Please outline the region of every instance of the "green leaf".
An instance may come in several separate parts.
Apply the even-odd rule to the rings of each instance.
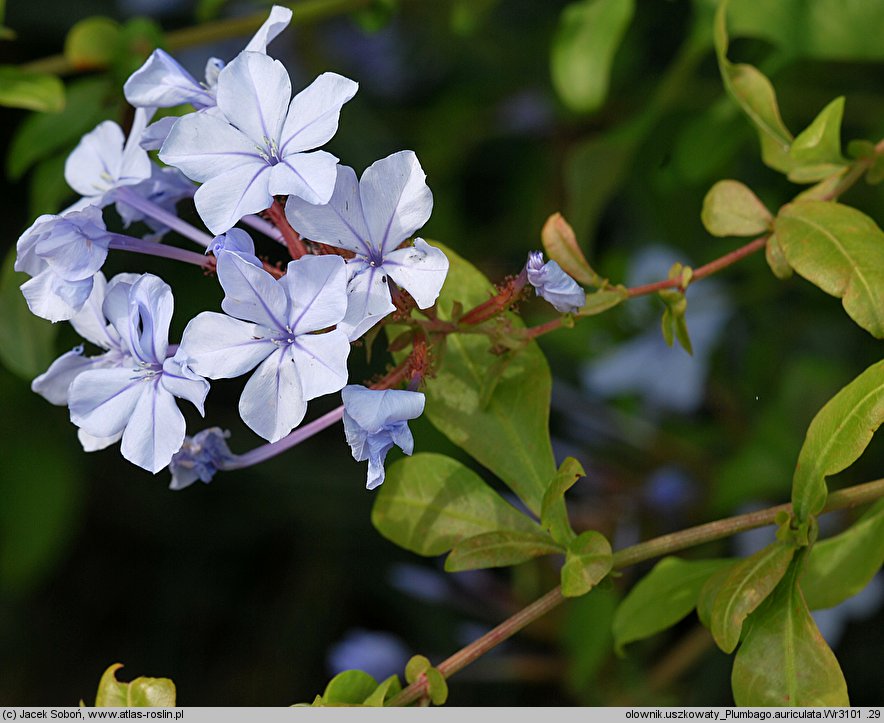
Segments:
[[[814,609],[830,608],[859,593],[884,565],[884,500],[879,500],[852,526],[838,535],[816,543],[811,549],[805,569],[800,580],[800,585],[809,608]]]
[[[497,567],[512,566],[540,556],[564,553],[564,548],[556,543],[545,533],[533,533],[509,531],[492,531],[464,539],[455,544],[445,562],[445,571],[450,572]]]
[[[414,655],[407,663],[405,667],[405,676],[407,684],[412,684],[417,681],[420,675],[424,673],[432,667],[429,659],[422,655]]]
[[[9,370],[26,379],[30,380],[47,369],[54,357],[54,341],[58,328],[48,321],[35,316],[30,311],[19,287],[28,280],[28,275],[14,271],[16,252],[14,248],[8,252],[0,272],[0,360]]]
[[[735,658],[732,676],[732,687],[736,706],[849,706],[846,683],[837,660],[814,623],[797,582],[801,561],[797,559],[765,604],[750,619],[746,636]]]
[[[217,18],[224,7],[229,0],[197,0],[196,6],[194,14],[197,22],[202,23]]]
[[[322,696],[322,705],[361,705],[378,689],[378,684],[372,676],[362,670],[348,670],[335,675],[328,684]]]
[[[491,353],[488,336],[473,334],[450,334],[447,339],[446,350],[434,377],[427,379],[425,415],[437,429],[506,483],[534,513],[539,514],[543,494],[556,469],[549,434],[548,423],[552,381],[548,365],[538,346],[532,342],[517,352],[503,370],[491,394],[487,394],[486,383],[498,357]],[[439,319],[450,319],[455,303],[460,302],[466,310],[486,301],[494,290],[483,274],[457,254],[441,244],[433,242],[449,256],[450,268],[437,305]],[[514,327],[521,327],[521,321],[513,314],[506,317]]]
[[[671,348],[676,338],[685,350],[692,355],[693,351],[689,335],[685,316],[687,308],[687,301],[683,291],[665,289],[658,294],[666,305],[661,320],[661,330],[665,341]]]
[[[585,531],[572,541],[566,552],[566,559],[561,571],[561,582],[562,594],[566,597],[576,597],[586,594],[611,571],[613,559],[610,543],[601,533],[594,531]]]
[[[746,617],[761,604],[776,586],[786,572],[795,552],[794,546],[775,542],[735,565],[722,583],[712,605],[710,630],[718,646],[726,653],[732,652],[738,644]]]
[[[602,280],[599,276],[590,266],[578,244],[574,230],[561,214],[557,212],[549,216],[541,231],[541,238],[543,246],[549,258],[557,262],[565,272],[581,284],[592,286],[601,286]]]
[[[723,559],[696,560],[690,561],[674,557],[665,557],[633,587],[617,608],[612,627],[616,648],[621,651],[625,644],[652,636],[676,624],[693,610],[704,585],[714,573],[729,566],[730,561]]]
[[[19,125],[12,138],[7,159],[7,171],[11,179],[17,180],[35,163],[51,156],[58,151],[71,147],[100,121],[110,117],[110,110],[107,106],[110,88],[106,78],[88,78],[71,83],[67,89],[67,102],[61,113],[35,113],[29,116]]]
[[[793,275],[793,271],[780,245],[776,234],[772,234],[769,238],[765,246],[765,258],[773,274],[779,279],[784,280],[789,278]]]
[[[788,175],[790,180],[801,183],[818,181],[838,172],[848,164],[841,153],[840,133],[845,100],[843,96],[831,102],[804,131],[795,138],[789,152],[794,164]]]
[[[175,707],[176,691],[174,683],[170,679],[141,677],[137,678],[130,683],[123,683],[116,680],[115,673],[124,665],[117,663],[107,669],[100,680],[96,697],[95,707]]]
[[[541,511],[541,524],[550,534],[555,541],[562,545],[569,545],[576,537],[571,527],[564,498],[565,492],[569,489],[581,478],[586,476],[582,466],[575,458],[569,457],[564,460],[556,474],[551,481],[544,496]]]
[[[379,488],[372,511],[372,522],[382,535],[396,544],[420,555],[433,556],[449,551],[460,541],[483,533],[510,531],[531,534],[544,534],[540,526],[506,502],[477,475],[459,462],[442,454],[420,453],[411,457],[400,459],[388,469],[384,485]]]
[[[592,112],[603,104],[607,96],[613,58],[632,19],[634,11],[634,0],[583,0],[569,5],[563,9],[552,45],[551,56],[551,73],[554,88],[567,107],[578,112]]]
[[[762,159],[766,165],[779,171],[788,172],[793,164],[788,154],[793,138],[781,118],[774,89],[767,77],[752,65],[731,63],[727,57],[728,43],[727,22],[728,0],[722,0],[716,12],[714,30],[714,40],[719,67],[724,84],[728,92],[740,106],[758,132],[762,150]]]
[[[70,29],[65,39],[64,54],[67,60],[78,70],[86,70],[107,67],[114,60],[120,43],[121,31],[119,23],[109,17],[99,16],[92,16],[79,21]]]
[[[59,78],[53,75],[26,72],[16,66],[5,65],[0,67],[0,105],[9,107],[22,108],[37,111],[54,113],[63,110],[65,103],[65,95],[64,86]]]
[[[587,295],[585,304],[577,313],[578,316],[590,316],[598,314],[608,310],[618,305],[623,301],[629,298],[629,293],[626,287],[620,285],[603,289]]]
[[[712,611],[715,600],[723,585],[727,579],[733,567],[741,561],[730,559],[709,577],[702,586],[698,594],[696,605],[697,613],[699,620],[707,629],[711,629]]]
[[[568,663],[565,679],[569,689],[576,695],[583,694],[590,690],[600,668],[613,650],[613,642],[611,627],[618,601],[618,595],[613,586],[611,588],[597,587],[588,594],[580,597],[569,599],[564,606],[564,619],[559,631],[559,644],[567,655]]]
[[[823,510],[828,494],[826,477],[847,468],[862,454],[877,429],[884,421],[884,360],[873,365],[841,390],[820,410],[811,423],[799,455],[793,478],[792,501],[794,512],[800,523]]]
[[[738,181],[724,180],[715,184],[705,196],[701,216],[702,223],[710,234],[721,237],[736,236],[751,236],[768,232],[773,217],[764,205],[748,187]]]
[[[380,683],[376,689],[364,701],[364,705],[371,707],[382,707],[387,700],[399,693],[402,689],[398,676],[394,674],[389,677]]]
[[[822,201],[804,201],[783,206],[774,223],[776,235],[787,260],[797,273],[830,295],[841,298],[845,310],[854,321],[877,338],[884,338],[884,234],[872,219],[853,208],[832,202]]]
[[[444,705],[448,697],[448,688],[446,680],[440,671],[436,667],[431,667],[426,672],[428,684],[428,691],[431,702],[437,706]]]

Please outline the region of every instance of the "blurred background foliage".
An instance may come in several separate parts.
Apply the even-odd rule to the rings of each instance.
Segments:
[[[444,575],[438,561],[416,559],[373,531],[363,466],[353,463],[338,427],[257,468],[218,475],[212,484],[170,493],[165,472],[154,477],[122,460],[116,447],[85,455],[65,414],[28,390],[29,380],[79,341],[67,325],[51,326],[27,315],[8,254],[0,282],[0,445],[0,704],[68,706],[89,695],[108,664],[125,662],[123,674],[174,678],[183,705],[285,705],[311,699],[341,667],[362,667],[382,679],[419,651],[437,662],[556,584],[556,570],[550,560],[527,563],[509,571]],[[596,270],[613,281],[635,284],[664,278],[674,260],[700,266],[740,243],[706,235],[698,219],[704,193],[721,177],[745,182],[774,210],[800,189],[761,163],[755,133],[723,90],[712,48],[713,0],[584,0],[580,2],[513,0],[301,0],[298,20],[269,47],[291,72],[296,90],[327,69],[361,83],[328,149],[358,170],[395,150],[414,149],[427,173],[436,208],[422,235],[448,244],[496,280],[518,271],[549,213],[563,211]],[[694,357],[662,343],[659,299],[639,299],[540,340],[554,373],[552,432],[557,459],[576,456],[589,473],[570,493],[575,529],[599,529],[621,547],[652,536],[787,499],[794,464],[808,423],[825,401],[880,356],[880,344],[846,318],[839,302],[797,277],[781,282],[756,255],[688,291]],[[219,0],[9,1],[0,30],[0,102],[55,111],[0,110],[5,177],[0,218],[4,255],[37,214],[57,211],[73,199],[63,180],[63,160],[82,135],[105,117],[128,123],[121,83],[156,44],[169,48],[198,78],[209,54],[230,60],[252,29],[206,43],[185,28],[265,12],[268,4]],[[648,565],[555,612],[450,681],[452,705],[730,705],[729,662],[692,616],[667,633],[613,653],[609,624],[617,601]],[[883,0],[736,0],[731,13],[731,58],[754,63],[772,78],[787,127],[798,133],[834,96],[845,95],[844,141],[884,136]],[[862,595],[816,617],[845,670],[853,704],[880,704],[880,672],[871,664],[884,645],[881,576]],[[216,308],[222,294],[215,281],[163,261],[111,255],[105,272],[152,271],[171,283],[177,302],[172,337],[200,310]],[[234,452],[259,443],[236,416],[237,382],[214,383],[207,422],[231,429]],[[881,435],[857,464],[834,479],[832,487],[880,477]],[[467,458],[421,419],[413,425],[417,449]],[[879,221],[883,187],[859,184],[845,200]],[[765,531],[697,549],[697,556],[748,554]],[[350,378],[359,381],[382,369],[356,349]],[[531,300],[521,310],[535,324],[550,317],[550,308]],[[824,517],[823,534],[839,530],[856,514]],[[62,81],[21,75],[16,66],[60,76]],[[320,399],[317,415],[335,402]]]

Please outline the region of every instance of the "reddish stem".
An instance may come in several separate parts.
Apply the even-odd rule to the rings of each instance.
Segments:
[[[478,324],[508,309],[518,298],[527,283],[527,272],[524,268],[517,277],[513,278],[494,296],[470,310],[460,319],[460,323],[470,325]]]
[[[275,198],[273,204],[266,210],[270,219],[283,236],[292,259],[296,259],[300,258],[308,253],[308,249],[304,243],[300,234],[292,228],[285,214],[284,206]]]

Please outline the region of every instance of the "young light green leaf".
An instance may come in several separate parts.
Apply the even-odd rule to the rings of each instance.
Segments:
[[[335,675],[327,685],[322,697],[322,705],[361,705],[378,689],[378,684],[372,676],[361,670],[347,670]]]
[[[428,684],[428,691],[431,702],[437,706],[444,705],[448,697],[448,688],[446,680],[440,671],[434,667],[430,667],[426,672]]]
[[[843,96],[830,102],[810,125],[794,139],[789,153],[794,165],[788,174],[790,180],[801,183],[818,181],[834,174],[847,165],[847,161],[842,157],[840,134],[845,100]]]
[[[813,610],[832,607],[857,594],[864,588],[884,564],[884,500],[878,500],[858,521],[845,531],[833,537],[817,542],[811,549],[805,569],[800,580],[800,585],[809,608]]]
[[[506,502],[477,475],[459,462],[442,454],[420,453],[399,460],[388,468],[385,483],[379,488],[372,511],[372,522],[382,535],[396,544],[420,555],[433,556],[449,551],[460,541],[483,533],[508,531],[542,535],[543,531],[539,525]]]
[[[18,66],[5,65],[0,67],[0,106],[20,108],[43,112],[56,113],[61,111],[65,105],[65,95],[64,86],[59,78],[53,75],[24,72]]]
[[[727,24],[728,0],[722,0],[716,13],[714,28],[714,40],[719,67],[724,84],[728,92],[741,107],[758,132],[762,150],[762,160],[770,167],[782,172],[788,172],[793,165],[788,152],[793,139],[781,118],[774,89],[768,78],[752,65],[731,63],[726,56],[729,44]]]
[[[730,561],[725,559],[685,560],[675,557],[665,557],[633,587],[617,608],[612,627],[616,648],[621,651],[625,644],[649,637],[676,624],[694,609],[703,586],[715,572],[729,566]]]
[[[697,613],[699,620],[707,629],[711,629],[712,611],[715,600],[730,572],[734,566],[740,562],[739,560],[729,559],[704,582],[698,594],[696,605]]]
[[[450,572],[457,572],[465,570],[512,566],[540,556],[564,553],[564,547],[555,543],[546,533],[539,534],[517,531],[492,531],[464,539],[455,544],[445,561],[445,571]]]
[[[779,279],[784,280],[789,278],[793,275],[793,271],[786,258],[783,252],[776,234],[771,234],[765,246],[765,258],[773,274]]]
[[[566,597],[576,597],[586,594],[610,572],[613,564],[613,559],[610,543],[601,533],[594,531],[585,531],[572,541],[567,550],[565,562],[561,571],[561,584],[562,594]]]
[[[870,367],[836,394],[816,415],[810,425],[800,452],[793,477],[792,494],[793,508],[799,522],[806,521],[809,516],[818,514],[824,507],[828,495],[826,477],[847,468],[862,454],[877,429],[884,421],[884,360]]]
[[[736,706],[849,706],[849,701],[845,679],[835,656],[824,640],[810,614],[797,582],[801,560],[796,558],[788,572],[767,601],[748,621],[745,639],[735,657],[732,675],[732,688]]]
[[[820,201],[804,201],[784,206],[774,222],[775,233],[788,262],[797,273],[830,295],[841,298],[845,310],[854,321],[877,338],[884,338],[884,234],[872,219],[853,208],[832,202]]]
[[[26,274],[13,271],[16,253],[14,247],[7,255],[0,273],[0,360],[9,370],[29,381],[47,369],[55,356],[54,341],[58,330],[57,326],[32,314],[19,288],[28,278]]]
[[[726,653],[732,652],[739,642],[745,618],[762,603],[776,586],[786,572],[795,552],[795,547],[775,542],[735,565],[724,580],[712,604],[710,630],[718,646]]]
[[[701,216],[703,225],[710,234],[721,237],[736,236],[751,236],[761,234],[769,230],[773,218],[765,206],[749,188],[740,182],[731,180],[723,180],[715,184],[705,196]]]
[[[376,689],[363,701],[363,705],[370,707],[380,707],[384,706],[385,702],[397,694],[402,690],[402,686],[397,675],[394,674],[389,677],[380,683]]]
[[[574,230],[561,214],[557,212],[549,216],[541,231],[541,238],[543,246],[549,258],[557,262],[565,272],[581,284],[592,286],[600,286],[603,280],[590,266],[578,244]]]
[[[586,476],[582,466],[575,458],[568,457],[561,464],[558,471],[551,481],[544,496],[541,511],[541,524],[550,534],[555,541],[562,545],[568,545],[576,536],[570,525],[564,495],[579,479]]]
[[[551,70],[553,85],[564,104],[574,111],[588,113],[600,107],[607,97],[612,63],[623,36],[631,21],[634,11],[634,0],[581,0],[565,7],[561,14],[551,51]]]
[[[627,288],[621,285],[617,285],[594,292],[587,295],[585,304],[577,313],[578,316],[590,316],[598,314],[608,310],[618,305],[623,301],[629,298],[629,293]]]
[[[109,17],[99,16],[93,16],[78,21],[69,31],[65,39],[64,54],[67,60],[78,70],[86,70],[107,67],[115,58],[120,41],[121,31],[119,23]]]
[[[549,434],[548,422],[552,381],[548,365],[538,346],[533,342],[517,352],[503,370],[491,394],[486,393],[486,381],[498,358],[489,352],[490,344],[487,336],[474,334],[452,334],[447,337],[445,353],[439,364],[434,377],[427,379],[425,415],[435,427],[506,483],[522,500],[531,511],[539,515],[543,494],[556,469]],[[494,289],[483,274],[460,256],[441,244],[432,242],[446,253],[451,265],[437,305],[440,319],[449,319],[457,301],[467,309],[486,301]],[[522,322],[513,314],[507,318],[517,328]]]
[[[408,684],[412,684],[417,681],[418,677],[430,669],[431,664],[428,658],[422,655],[415,655],[406,663],[405,670],[405,679]]]
[[[107,669],[100,680],[96,697],[95,707],[175,707],[176,691],[174,683],[170,679],[139,677],[129,683],[118,682],[114,674],[124,665],[117,663]]]

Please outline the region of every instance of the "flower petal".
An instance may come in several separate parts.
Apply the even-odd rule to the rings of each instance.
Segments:
[[[118,339],[115,333],[112,338],[108,329],[108,323],[102,312],[102,305],[106,294],[107,282],[103,273],[99,272],[93,277],[93,285],[90,295],[81,309],[69,322],[81,337],[106,350],[112,349]]]
[[[277,346],[265,336],[268,329],[215,312],[203,312],[190,321],[185,329],[178,352],[187,355],[189,366],[198,374],[212,379],[233,378],[248,372],[276,350]]]
[[[148,378],[129,368],[114,368],[112,369],[96,369],[83,372],[74,379],[69,391],[69,400],[71,421],[91,434],[100,437],[109,437],[122,432],[128,423],[135,407],[143,393],[152,382]]]
[[[221,306],[226,313],[237,318],[254,322],[268,328],[281,331],[285,330],[287,317],[288,302],[284,288],[266,271],[253,265],[236,254],[222,254],[218,260],[217,269],[218,278],[225,293]]]
[[[69,281],[79,281],[93,276],[103,265],[107,256],[110,239],[103,222],[100,209],[94,206],[90,206],[79,212],[73,212],[56,220],[47,230],[36,243],[34,250],[53,270],[59,276]]]
[[[84,356],[82,345],[62,355],[52,362],[47,371],[32,380],[31,389],[51,403],[57,405],[67,405],[70,385],[79,374],[91,368],[94,362],[92,358]]]
[[[181,118],[178,116],[165,116],[146,127],[140,138],[139,144],[143,149],[148,151],[160,149],[168,137],[174,125]]]
[[[347,273],[344,259],[337,255],[314,256],[308,255],[288,263],[286,274],[279,282],[289,299],[287,326],[296,336],[333,326],[343,318],[347,308]]]
[[[153,274],[144,274],[129,288],[129,336],[133,353],[141,361],[148,364],[162,364],[166,358],[168,343],[168,333],[174,306],[173,296],[170,286]]]
[[[155,473],[166,467],[185,439],[186,426],[184,418],[177,406],[173,395],[164,389],[157,379],[141,395],[122,436],[121,451],[124,458],[150,472]]]
[[[200,112],[181,117],[172,127],[158,155],[164,163],[178,168],[192,180],[203,182],[238,167],[257,163],[266,164],[254,142],[246,135],[215,114]]]
[[[337,327],[346,333],[351,341],[359,338],[378,322],[396,309],[392,302],[386,275],[383,268],[370,266],[358,260],[352,260],[347,263],[348,268],[362,265],[363,269],[352,276],[347,288],[348,296],[347,312]]]
[[[283,31],[288,26],[291,21],[292,15],[292,11],[288,8],[277,5],[274,5],[271,9],[269,16],[261,26],[243,50],[257,52],[266,53],[267,45]]]
[[[32,313],[42,318],[55,322],[71,319],[83,306],[88,298],[92,289],[93,281],[91,277],[80,281],[67,281],[56,275],[51,269],[47,268],[42,272],[23,284],[20,288]]]
[[[59,216],[48,214],[42,214],[34,222],[19,238],[16,245],[16,260],[14,264],[14,271],[27,273],[31,276],[35,276],[45,270],[47,263],[36,254],[36,246],[39,241],[46,236],[58,220]]]
[[[77,433],[78,438],[85,452],[90,452],[99,451],[104,449],[120,440],[122,436],[122,431],[114,435],[107,437],[100,437],[90,434],[81,428]]]
[[[300,234],[318,242],[349,250],[367,257],[371,254],[368,232],[363,213],[358,181],[354,170],[347,166],[337,165],[334,191],[327,204],[317,205],[296,196],[290,196],[286,204],[286,216],[291,224]]]
[[[402,151],[375,162],[363,173],[360,183],[360,192],[365,218],[373,244],[385,256],[426,223],[432,211],[433,201],[432,194],[425,181],[426,177],[413,151]]]
[[[271,167],[259,159],[225,172],[208,180],[196,191],[194,199],[197,210],[205,225],[216,235],[226,232],[231,228],[244,216],[262,211],[272,204],[273,198],[268,188]]]
[[[326,72],[317,77],[309,86],[297,94],[291,101],[280,138],[280,156],[285,157],[290,154],[319,147],[332,138],[338,127],[341,107],[354,96],[358,88],[358,83],[332,72]]]
[[[449,266],[449,260],[441,250],[428,244],[420,238],[415,240],[414,246],[393,251],[384,257],[383,269],[404,289],[414,298],[419,308],[427,308],[435,302],[444,283]]]
[[[217,88],[217,105],[229,122],[263,148],[279,140],[291,94],[291,83],[285,67],[279,62],[260,52],[243,51],[219,73]]]
[[[244,422],[259,435],[271,442],[277,441],[286,435],[301,422],[306,412],[307,405],[302,392],[298,369],[292,357],[289,346],[276,351],[264,360],[246,384],[239,402],[239,412]]]
[[[210,387],[209,383],[193,371],[185,354],[181,354],[180,349],[173,357],[167,358],[163,364],[163,372],[160,383],[165,389],[176,397],[188,400],[197,408],[200,414],[204,416],[204,402]]]
[[[274,195],[295,195],[311,203],[327,203],[334,191],[338,158],[324,151],[315,151],[310,153],[297,153],[288,155],[273,167],[269,183],[270,192]]]
[[[215,105],[215,98],[167,52],[158,49],[153,51],[144,64],[129,77],[123,88],[126,99],[134,107],[169,107],[189,103],[198,108]]]
[[[141,146],[141,141],[147,125],[154,114],[155,108],[137,108],[123,149],[120,168],[115,185],[133,185],[141,182],[151,177],[153,165],[146,150]]]
[[[347,413],[353,421],[370,434],[375,434],[386,427],[400,422],[417,418],[424,412],[425,397],[423,393],[397,389],[381,390],[369,389],[360,385],[347,385],[342,392],[342,399]]]
[[[350,344],[345,333],[337,330],[326,333],[301,335],[290,347],[292,360],[297,368],[305,401],[340,390],[347,382],[348,375],[346,364],[350,349]]]
[[[83,196],[94,196],[99,195],[112,188],[114,180],[118,178],[122,157],[124,138],[122,129],[114,121],[103,121],[93,130],[85,135],[67,158],[65,165],[65,179],[68,185]]]

